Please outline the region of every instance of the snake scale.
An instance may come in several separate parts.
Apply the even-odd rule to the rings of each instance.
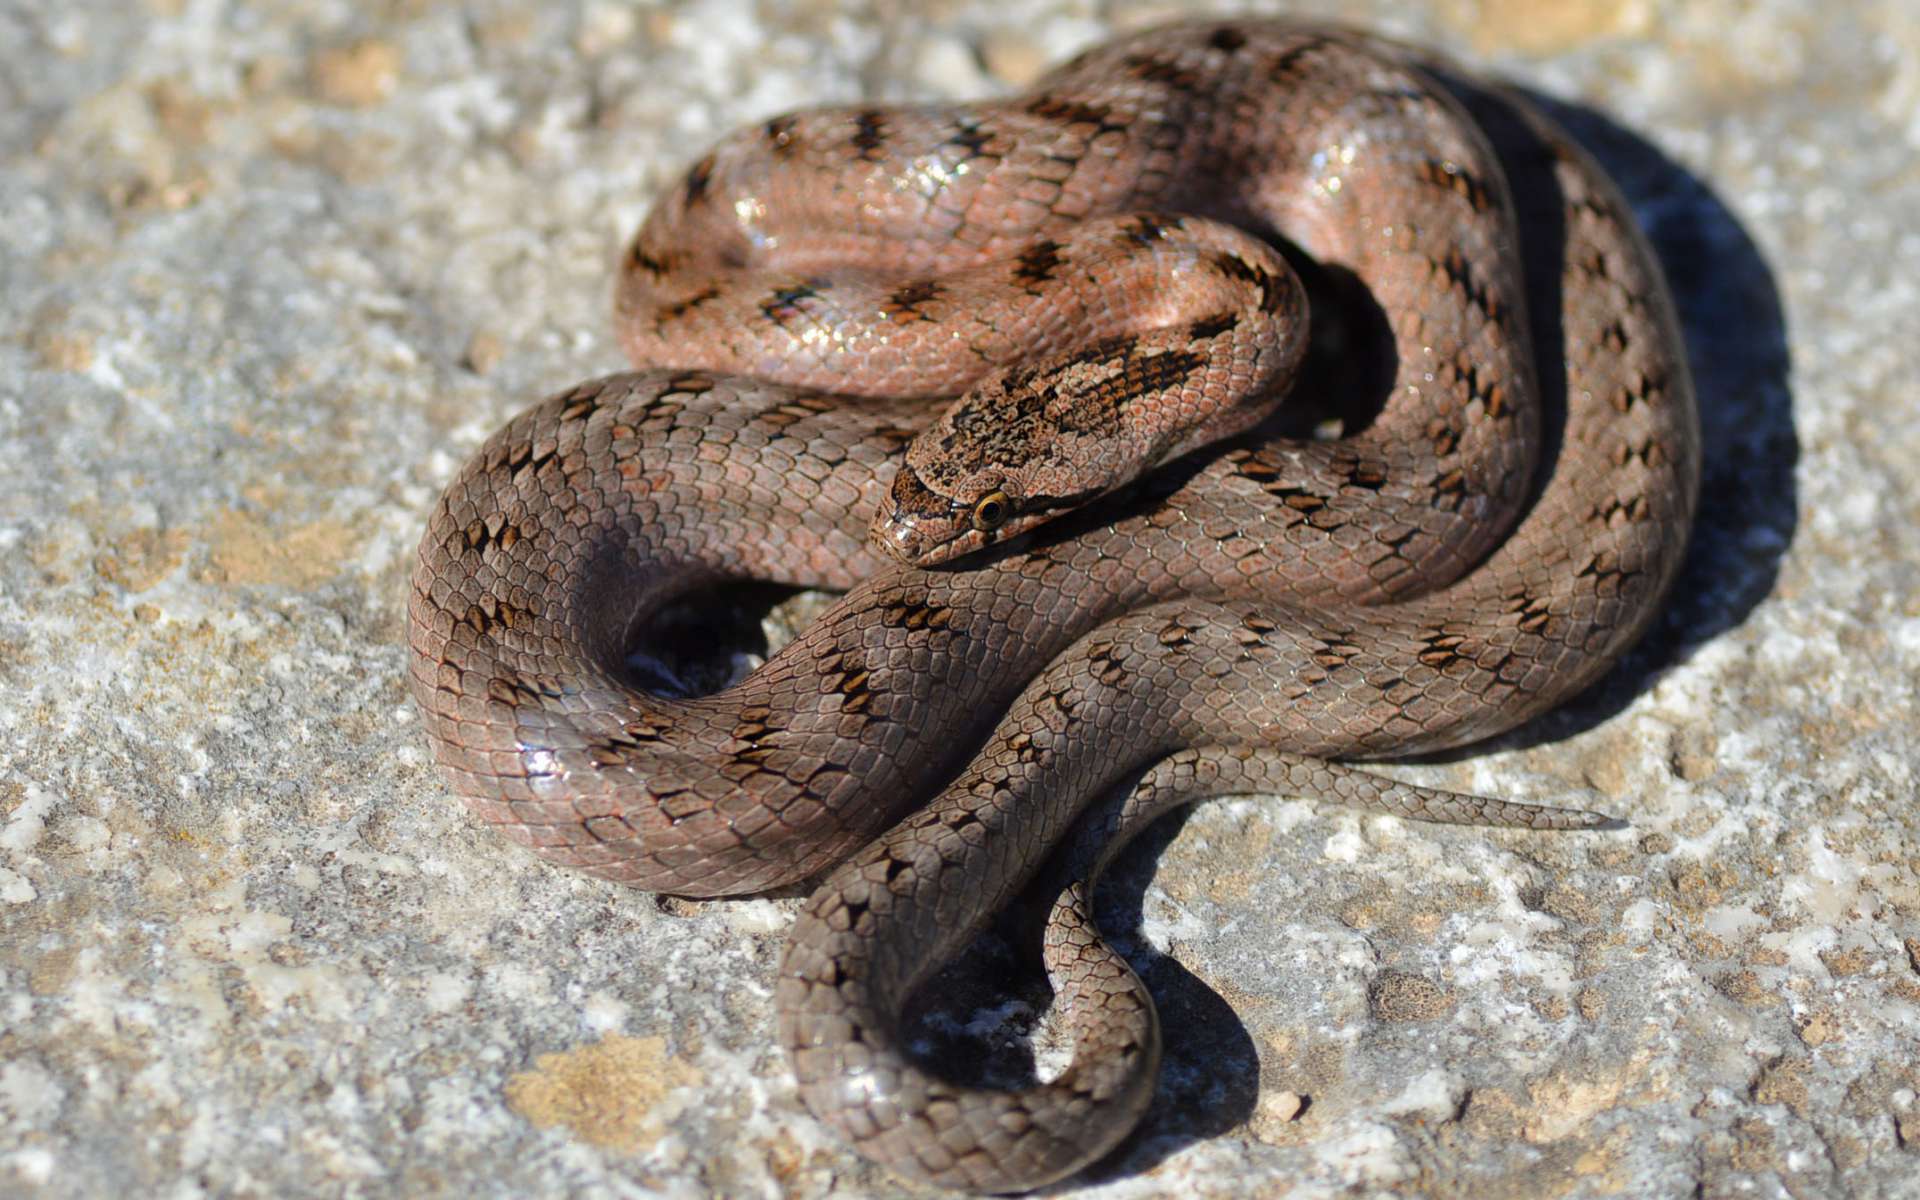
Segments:
[[[1087,892],[1116,846],[1167,807],[1212,794],[1280,791],[1439,821],[1588,829],[1600,817],[1415,788],[1347,764],[1462,745],[1514,727],[1588,686],[1647,628],[1679,566],[1696,503],[1700,436],[1675,318],[1657,267],[1610,182],[1530,105],[1403,46],[1335,27],[1238,21],[1161,28],[1092,49],[1018,97],[959,107],[835,108],[784,116],[726,138],[658,202],[623,261],[615,315],[636,372],[590,381],[527,410],[487,441],[446,490],[421,544],[410,601],[410,682],[445,777],[479,819],[553,861],[648,890],[708,896],[757,891],[831,871],[797,918],[777,989],[779,1028],[808,1107],[864,1153],[907,1177],[984,1190],[1027,1189],[1070,1174],[1115,1146],[1146,1107],[1160,1051],[1151,1001],[1087,916]],[[905,1052],[899,1015],[910,994],[1044,868],[1056,895],[1042,952],[1076,1050],[1065,1073],[1022,1092],[962,1087]],[[845,591],[842,598],[746,679],[708,696],[666,696],[637,684],[628,652],[663,613],[742,578]],[[1344,437],[1286,436],[1297,394],[1344,388]]]

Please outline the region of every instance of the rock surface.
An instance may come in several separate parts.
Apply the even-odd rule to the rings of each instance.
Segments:
[[[800,1108],[771,1035],[770,988],[793,898],[691,904],[630,893],[551,869],[479,832],[439,787],[402,685],[403,600],[412,550],[437,491],[487,432],[537,396],[620,364],[609,333],[610,264],[655,191],[723,129],[806,102],[961,97],[1015,85],[1107,32],[1186,11],[1180,4],[793,3],[250,5],[12,1],[0,7],[0,1190],[16,1195],[900,1195],[900,1185],[838,1148]],[[1624,177],[1681,293],[1709,431],[1706,516],[1670,618],[1594,696],[1495,747],[1403,769],[1409,777],[1513,798],[1586,801],[1626,817],[1627,831],[1577,837],[1430,828],[1283,801],[1211,803],[1131,857],[1109,897],[1109,919],[1161,998],[1171,1057],[1147,1126],[1075,1186],[1089,1195],[1920,1195],[1920,811],[1914,800],[1920,648],[1920,294],[1920,20],[1905,0],[1820,5],[1792,0],[1446,0],[1328,4],[1585,106],[1569,119]],[[1022,1024],[1034,994],[973,984],[926,1026]]]

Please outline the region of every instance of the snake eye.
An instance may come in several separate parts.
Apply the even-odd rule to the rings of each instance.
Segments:
[[[1012,502],[1005,492],[997,490],[986,495],[975,504],[972,515],[972,522],[975,529],[981,532],[992,532],[1004,524],[1012,514],[1013,508]]]

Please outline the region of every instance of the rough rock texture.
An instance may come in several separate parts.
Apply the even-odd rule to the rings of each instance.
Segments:
[[[656,188],[722,129],[805,102],[963,96],[1026,82],[1050,59],[1181,6],[1082,2],[509,4],[7,0],[0,9],[0,1192],[33,1195],[900,1195],[897,1184],[837,1148],[800,1109],[770,1033],[769,989],[793,898],[694,904],[629,893],[551,869],[477,831],[440,789],[401,684],[403,594],[413,547],[436,492],[486,432],[536,396],[619,364],[609,331],[610,263]],[[1212,803],[1132,857],[1108,896],[1110,921],[1163,1000],[1171,1060],[1146,1128],[1077,1186],[1097,1195],[1920,1195],[1920,812],[1914,801],[1920,637],[1920,287],[1920,21],[1908,0],[1434,0],[1339,7],[1594,109],[1570,118],[1623,175],[1676,276],[1704,397],[1709,468],[1704,526],[1668,622],[1594,697],[1496,747],[1404,769],[1410,777],[1514,798],[1586,801],[1629,819],[1626,832],[1563,836],[1427,828],[1284,801]],[[1005,1033],[1029,1023],[1036,991],[961,971],[923,1028],[936,1051],[966,1025]]]

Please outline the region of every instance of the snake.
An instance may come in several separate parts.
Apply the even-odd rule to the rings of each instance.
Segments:
[[[615,329],[635,368],[551,395],[490,436],[445,489],[420,544],[408,600],[409,682],[443,777],[479,821],[555,863],[654,892],[723,897],[819,880],[797,915],[774,990],[778,1029],[805,1106],[862,1154],[903,1178],[984,1191],[1028,1190],[1071,1175],[1110,1152],[1144,1114],[1161,1054],[1151,996],[1095,926],[1088,897],[1118,846],[1168,808],[1217,794],[1287,794],[1432,821],[1556,829],[1601,828],[1602,815],[1444,792],[1368,770],[1367,763],[1469,745],[1546,713],[1602,675],[1654,621],[1683,557],[1697,500],[1701,439],[1684,349],[1659,266],[1614,184],[1535,104],[1421,49],[1335,25],[1234,19],[1170,25],[1095,46],[1018,95],[969,105],[824,107],[780,116],[728,135],[664,191],[619,261]],[[1039,892],[1042,956],[1075,1053],[1059,1075],[1011,1090],[958,1083],[911,1053],[902,1015],[915,991],[1006,908]],[[704,693],[642,670],[635,653],[673,614],[747,580],[842,594],[746,677]]]

